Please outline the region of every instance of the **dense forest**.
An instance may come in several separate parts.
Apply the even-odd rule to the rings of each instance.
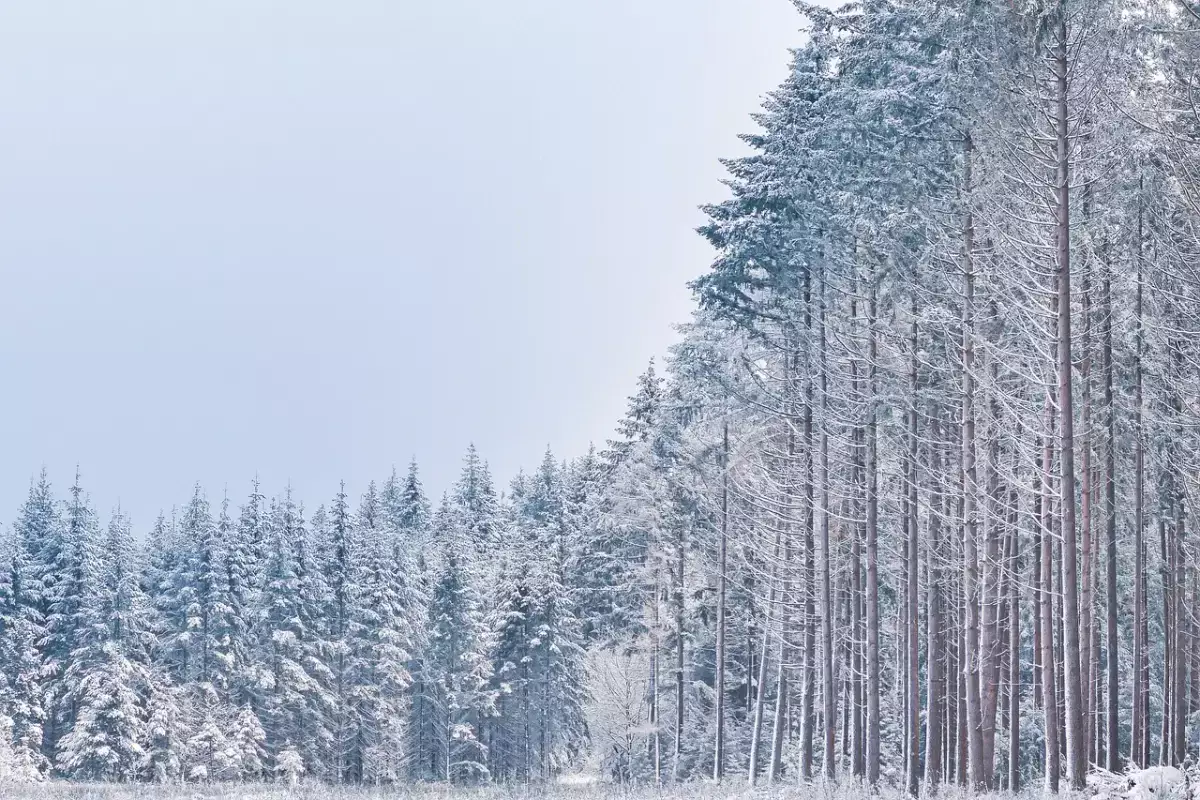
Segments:
[[[564,462],[552,456],[499,490],[473,447],[453,488],[431,504],[413,467],[352,497],[338,486],[310,512],[288,491],[269,501],[255,483],[233,497],[196,491],[139,536],[118,509],[104,526],[79,481],[60,495],[40,476],[4,541],[0,601],[0,760],[11,775],[106,780],[245,780],[302,776],[336,783],[532,781],[590,768],[617,782],[857,780],[927,793],[948,782],[974,789],[1081,788],[1090,770],[1184,763],[1200,754],[1200,564],[1194,544],[1200,476],[1200,9],[1185,0],[949,0],[864,0],[833,10],[798,2],[804,26],[786,78],[755,117],[749,155],[727,162],[729,198],[704,209],[715,262],[693,283],[698,307],[664,366],[641,375],[625,416],[605,448]]]

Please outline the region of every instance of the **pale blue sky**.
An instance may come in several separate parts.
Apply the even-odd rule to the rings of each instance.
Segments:
[[[76,0],[11,0],[0,13],[0,360],[4,429],[0,447],[0,519],[11,520],[34,472],[44,463],[63,490],[77,464],[102,515],[120,499],[142,530],[161,506],[185,502],[196,479],[217,499],[224,485],[240,503],[256,471],[271,494],[290,482],[311,507],[331,497],[342,477],[356,493],[415,454],[434,493],[451,483],[471,439],[504,482],[520,465],[535,466],[547,442],[564,456],[608,437],[646,360],[664,352],[693,303],[684,283],[706,269],[711,253],[692,229],[702,221],[696,205],[725,196],[717,158],[744,152],[735,135],[746,130],[762,96],[781,80],[801,21],[787,0],[247,0]]]

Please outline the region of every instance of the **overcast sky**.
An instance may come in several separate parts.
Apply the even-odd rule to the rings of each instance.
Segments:
[[[475,441],[503,485],[520,466],[536,466],[547,443],[560,455],[575,455],[608,437],[646,360],[664,352],[693,304],[685,283],[706,269],[711,253],[693,229],[702,220],[696,205],[724,197],[718,158],[743,153],[735,134],[751,129],[749,115],[782,77],[801,22],[788,0],[209,0],[203,3],[159,0],[19,0],[5,3],[0,26],[0,258],[0,520],[10,520],[42,464],[62,491],[77,465],[103,518],[119,499],[143,531],[160,508],[185,502],[198,479],[215,502],[225,487],[241,503],[256,472],[270,494],[291,483],[311,508],[331,497],[343,477],[354,494],[416,455],[432,494],[452,483],[468,442]]]

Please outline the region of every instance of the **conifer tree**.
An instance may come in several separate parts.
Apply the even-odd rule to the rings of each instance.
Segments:
[[[64,700],[72,706],[71,727],[59,741],[56,768],[63,774],[76,779],[127,781],[138,776],[143,765],[147,732],[144,700],[149,682],[145,620],[146,607],[137,579],[136,556],[129,521],[119,510],[114,515],[103,542],[81,541],[83,599],[79,606],[74,648],[63,678],[67,688]]]
[[[441,563],[431,590],[428,618],[428,644],[422,668],[426,694],[430,697],[434,720],[431,727],[437,738],[431,745],[431,771],[438,778],[455,783],[471,783],[486,780],[488,776],[486,749],[480,735],[482,727],[494,712],[494,697],[490,687],[491,673],[487,651],[486,631],[479,600],[465,575],[457,555],[451,551],[440,554]]]
[[[44,711],[40,683],[40,658],[37,644],[42,626],[33,598],[26,597],[25,572],[27,568],[20,542],[14,542],[9,558],[10,568],[5,576],[0,576],[0,713],[7,721],[6,731],[10,773],[15,779],[34,780],[45,774],[48,764],[42,753]]]
[[[487,464],[480,459],[475,446],[471,444],[464,459],[462,471],[453,491],[452,499],[457,517],[456,525],[465,545],[475,554],[481,554],[496,546],[499,534],[497,496]]]

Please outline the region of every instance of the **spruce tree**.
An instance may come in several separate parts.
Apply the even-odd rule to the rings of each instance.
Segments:
[[[129,522],[118,509],[112,519],[103,542],[88,541],[89,532],[78,546],[81,554],[80,585],[84,593],[77,611],[75,643],[63,680],[68,688],[63,700],[71,706],[71,727],[58,742],[56,767],[62,774],[77,779],[128,781],[140,775],[146,752],[146,707],[144,702],[150,678],[145,620],[146,607],[137,578],[136,553]]]
[[[431,748],[431,769],[438,778],[455,783],[471,783],[486,780],[488,776],[486,749],[480,735],[484,725],[494,713],[495,698],[492,690],[486,631],[479,600],[455,553],[450,551],[440,554],[441,563],[431,590],[428,618],[428,644],[423,667],[423,679],[433,707],[435,721],[432,727],[437,737]]]

